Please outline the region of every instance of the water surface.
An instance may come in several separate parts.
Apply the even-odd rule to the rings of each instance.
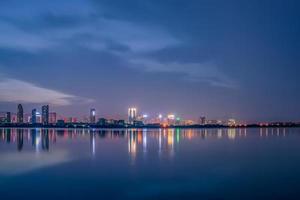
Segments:
[[[92,199],[235,199],[299,199],[300,177],[300,128],[264,128],[262,129],[140,129],[121,130],[43,129],[0,129],[0,199]]]

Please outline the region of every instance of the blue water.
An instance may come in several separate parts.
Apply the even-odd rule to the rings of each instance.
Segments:
[[[0,199],[164,199],[300,199],[300,128],[270,128],[268,129],[173,129],[91,130],[27,129],[0,129]]]

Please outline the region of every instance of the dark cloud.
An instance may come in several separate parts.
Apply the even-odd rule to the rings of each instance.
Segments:
[[[268,0],[264,1],[244,1],[232,0],[228,1],[206,0],[201,1],[161,0],[100,0],[86,1],[82,0],[68,1],[57,0],[51,1],[35,0],[21,1],[0,1],[0,69],[3,77],[30,84],[54,91],[65,91],[58,94],[88,97],[97,101],[86,105],[77,105],[67,106],[61,110],[67,113],[81,113],[87,111],[89,106],[96,107],[106,115],[112,114],[116,116],[126,112],[126,107],[135,104],[149,113],[164,112],[174,112],[191,117],[202,115],[215,118],[220,117],[237,117],[250,120],[267,119],[300,119],[299,95],[295,92],[300,89],[298,84],[300,43],[298,37],[300,33],[299,18],[299,1]],[[260,109],[264,112],[253,112]]]

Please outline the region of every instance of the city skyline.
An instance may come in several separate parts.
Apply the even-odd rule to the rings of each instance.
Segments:
[[[127,117],[123,118],[107,118],[99,113],[98,115],[96,108],[91,108],[88,115],[83,115],[82,117],[74,116],[65,116],[60,114],[50,109],[53,109],[48,105],[42,105],[40,111],[36,108],[32,108],[31,113],[25,113],[22,104],[18,104],[16,113],[8,111],[6,112],[0,111],[0,127],[38,127],[79,128],[180,128],[225,128],[225,127],[229,128],[274,127],[299,127],[300,121],[258,121],[254,122],[248,121],[244,121],[240,119],[230,118],[225,119],[217,118],[208,118],[205,116],[200,116],[196,119],[184,118],[174,112],[165,114],[157,113],[154,115],[150,115],[146,112],[140,111],[135,107],[129,107],[128,110]]]
[[[145,199],[177,200],[202,199],[247,200],[300,199],[300,92],[300,0],[0,0],[0,197],[5,200],[36,199],[40,200],[67,199],[73,200],[100,199],[123,200]]]
[[[31,108],[48,105],[63,115],[70,116],[80,116],[91,108],[95,108],[105,118],[126,118],[128,107],[133,106],[146,111],[150,115],[175,112],[182,117],[188,119],[196,119],[203,116],[213,119],[226,119],[233,118],[245,121],[300,121],[300,96],[297,92],[300,88],[298,77],[299,73],[299,38],[300,31],[299,16],[299,1],[293,0],[287,2],[278,0],[272,1],[212,1],[150,1],[144,4],[136,0],[122,1],[88,1],[79,0],[71,1],[45,1],[31,0],[24,2],[13,0],[0,2],[0,29],[2,33],[0,37],[0,111],[14,111],[16,103],[22,103],[25,113],[31,113]]]

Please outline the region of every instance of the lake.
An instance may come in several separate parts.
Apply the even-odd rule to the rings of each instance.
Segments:
[[[0,199],[7,199],[170,199],[300,199],[300,128],[251,128],[249,129],[122,129],[118,130],[58,129],[0,129]]]

